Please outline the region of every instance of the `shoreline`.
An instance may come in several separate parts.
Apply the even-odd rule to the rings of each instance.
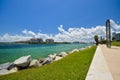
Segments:
[[[44,65],[49,64],[51,63],[59,60],[72,53],[77,52],[78,52],[87,48],[89,48],[93,46],[92,44],[91,46],[87,46],[82,48],[74,49],[70,51],[66,52],[61,52],[58,54],[52,53],[54,54],[49,54],[48,57],[41,59],[42,58],[38,59],[32,59],[32,58],[30,55],[31,60],[29,64],[30,65],[26,67],[28,68],[22,68],[25,69],[33,67],[39,67]],[[14,66],[13,63],[15,63],[16,59],[14,62],[9,63],[9,62],[1,64],[0,65],[0,75],[3,75],[15,72],[19,71],[18,67],[19,68],[18,66]],[[8,67],[12,66],[11,65],[15,67],[13,67],[9,70],[8,71]],[[22,56],[25,57],[27,56]],[[2,68],[1,66],[2,64]],[[22,70],[21,68],[20,70]]]
[[[2,64],[8,62],[12,62],[16,59],[22,56],[29,55],[33,56],[31,57],[35,59],[41,58],[44,58],[48,56],[49,54],[54,53],[58,54],[63,51],[66,52],[68,52],[76,48],[87,47],[85,46],[94,45],[92,44],[14,44],[16,45],[12,44],[8,45],[7,44],[5,45],[0,45],[0,56],[1,54],[0,60],[0,64]]]

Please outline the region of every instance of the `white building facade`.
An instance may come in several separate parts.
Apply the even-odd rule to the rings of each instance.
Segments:
[[[115,31],[112,35],[112,37],[116,38],[113,40],[117,41],[120,41],[120,31],[119,33],[115,33]]]

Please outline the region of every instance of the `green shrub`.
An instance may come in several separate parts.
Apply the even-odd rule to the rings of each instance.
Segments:
[[[120,41],[115,41],[111,42],[111,45],[114,46],[120,46]]]

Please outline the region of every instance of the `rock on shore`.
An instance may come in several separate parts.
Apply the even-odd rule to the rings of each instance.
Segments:
[[[24,68],[28,66],[31,60],[32,60],[31,55],[27,55],[29,56],[25,56],[18,58],[20,59],[15,60],[14,63],[16,66]]]
[[[0,65],[0,70],[5,69],[6,69],[12,64],[10,63],[5,63]]]
[[[33,67],[42,66],[42,64],[40,64],[38,60],[32,60],[29,65],[29,67]]]
[[[0,65],[0,75],[3,74],[7,74],[11,73],[16,72],[19,70],[27,68],[36,67],[44,65],[49,64],[55,61],[59,60],[63,58],[69,54],[71,53],[78,52],[81,50],[85,49],[86,48],[83,48],[79,49],[74,49],[71,51],[67,53],[66,52],[62,52],[58,54],[54,54],[56,53],[48,55],[48,57],[46,58],[36,60],[32,60],[31,55],[21,57],[17,59],[12,63],[5,63]],[[92,46],[87,47],[89,48]]]
[[[48,64],[54,61],[53,60],[53,59],[49,57],[45,58],[45,59],[42,64],[43,65]]]
[[[55,61],[62,59],[64,57],[56,56]]]
[[[63,57],[67,56],[67,53],[66,52],[62,52],[58,55],[61,57]]]
[[[79,51],[79,49],[73,49],[73,50],[68,53],[80,52]]]

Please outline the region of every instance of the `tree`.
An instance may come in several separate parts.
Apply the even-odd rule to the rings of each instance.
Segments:
[[[112,37],[113,42],[115,39],[115,37]]]
[[[94,38],[95,42],[96,40],[96,45],[98,45],[98,35],[95,35]]]

